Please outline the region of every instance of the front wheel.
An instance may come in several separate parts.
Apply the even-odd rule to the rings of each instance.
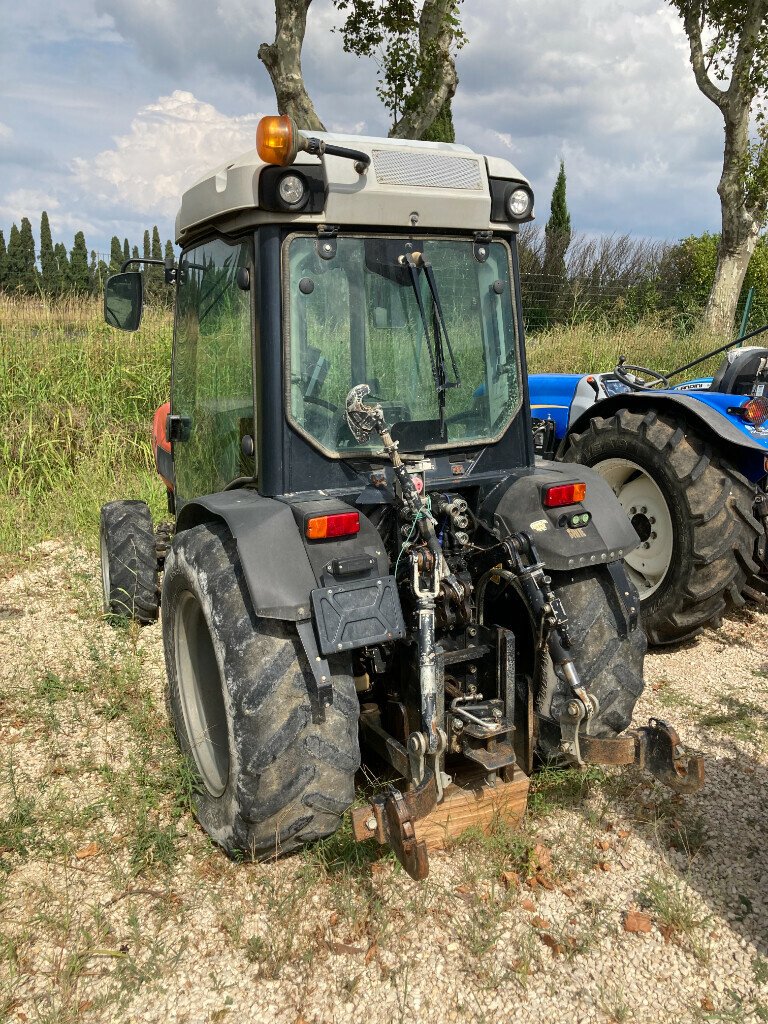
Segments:
[[[325,712],[325,722],[313,723],[309,693],[313,679],[293,624],[257,618],[253,610],[233,539],[223,525],[202,524],[176,536],[166,560],[163,587],[163,629],[170,715],[180,747],[199,777],[193,804],[199,821],[207,833],[230,854],[261,859],[287,853],[335,831],[354,797],[354,777],[359,764],[357,726],[359,707],[353,679],[343,659],[332,664],[333,703]]]
[[[692,635],[721,615],[727,604],[741,605],[747,581],[758,569],[755,556],[759,527],[751,511],[753,494],[748,481],[689,429],[689,424],[651,410],[635,413],[623,408],[608,418],[594,417],[583,433],[572,435],[564,459],[594,468],[609,483],[637,532],[640,544],[624,558],[628,573],[639,592],[643,622],[650,641],[656,644],[675,642]]]
[[[158,618],[159,594],[157,551],[151,513],[146,503],[136,500],[121,500],[102,505],[100,516],[100,552],[103,604],[104,612],[116,619],[131,619],[143,625],[154,622]]]

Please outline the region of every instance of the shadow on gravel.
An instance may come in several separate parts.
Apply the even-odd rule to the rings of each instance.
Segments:
[[[713,912],[726,918],[735,932],[755,945],[763,957],[768,953],[768,768],[742,752],[737,745],[720,735],[717,742],[730,753],[722,758],[706,756],[706,782],[701,793],[680,805],[681,817],[695,819],[704,844],[682,871],[679,857],[670,858],[670,865],[681,873],[686,883],[698,891]],[[737,723],[742,723],[742,709],[736,709]]]

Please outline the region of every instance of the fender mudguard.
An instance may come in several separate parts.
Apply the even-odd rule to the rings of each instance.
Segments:
[[[582,466],[541,461],[529,473],[510,476],[491,492],[481,508],[481,515],[503,533],[525,532],[530,536],[547,570],[564,571],[607,563],[621,558],[638,545],[639,538],[609,485],[595,472]],[[545,487],[579,481],[587,483],[586,496],[579,506],[549,509],[543,507],[543,493]],[[579,508],[589,513],[591,517],[587,525],[574,530],[563,523],[565,517]]]
[[[176,532],[217,519],[224,522],[235,540],[248,589],[256,614],[264,618],[298,622],[312,618],[310,593],[323,583],[322,577],[336,559],[347,561],[353,556],[364,556],[370,562],[369,577],[385,576],[388,572],[388,561],[380,536],[373,525],[360,513],[360,532],[354,536],[331,541],[308,542],[298,524],[309,503],[313,514],[339,509],[340,501],[328,499],[294,503],[303,507],[297,512],[287,499],[266,498],[251,489],[239,488],[198,498],[185,503],[178,514]]]
[[[650,410],[671,412],[684,415],[698,422],[704,429],[705,434],[712,440],[719,440],[765,456],[768,452],[768,440],[758,440],[748,435],[746,425],[737,425],[719,408],[715,406],[714,400],[720,399],[719,404],[732,406],[741,404],[746,396],[723,396],[713,394],[709,403],[702,397],[696,397],[692,394],[658,392],[651,396],[635,393],[626,393],[601,400],[576,419],[569,427],[568,433],[561,443],[557,456],[561,458],[568,445],[569,434],[582,432],[594,416],[609,417],[622,408],[644,412]]]

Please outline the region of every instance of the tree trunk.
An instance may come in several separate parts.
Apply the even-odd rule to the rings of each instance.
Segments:
[[[736,315],[736,308],[750,260],[755,248],[759,233],[758,225],[754,223],[752,232],[735,244],[726,245],[722,237],[718,251],[718,258],[714,280],[708,299],[704,317],[706,325],[714,332],[730,339],[733,333]]]
[[[264,64],[270,76],[275,92],[279,113],[291,116],[299,128],[307,130],[324,131],[324,126],[317,114],[305,86],[301,65],[301,53],[306,27],[307,15],[311,0],[275,0],[276,24],[276,34],[274,43],[260,45],[257,56]]]
[[[425,0],[419,21],[419,36],[421,72],[402,116],[389,131],[391,138],[423,139],[439,116],[444,115],[445,105],[450,103],[458,84],[454,58],[451,49],[454,42],[457,0]]]
[[[725,139],[723,169],[718,187],[721,204],[721,232],[715,276],[704,314],[705,323],[713,332],[730,337],[733,331],[737,304],[749,262],[756,245],[760,229],[761,213],[745,202],[743,176],[749,150],[749,111],[726,103],[722,108],[725,122]]]

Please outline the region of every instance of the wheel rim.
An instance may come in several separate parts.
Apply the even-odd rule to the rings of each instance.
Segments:
[[[614,457],[592,466],[612,488],[640,539],[640,545],[625,556],[624,561],[629,577],[638,589],[641,602],[646,600],[658,590],[665,578],[671,564],[674,545],[674,534],[672,520],[667,503],[661,490],[646,470],[631,461]]]
[[[105,612],[111,611],[111,585],[109,565],[109,556],[105,534],[102,529],[100,537],[100,550],[101,568],[103,591],[103,608]]]
[[[175,611],[175,655],[181,708],[193,758],[206,788],[215,797],[221,796],[226,788],[230,765],[227,721],[222,682],[209,628],[199,602],[195,595],[187,591],[181,595]]]

